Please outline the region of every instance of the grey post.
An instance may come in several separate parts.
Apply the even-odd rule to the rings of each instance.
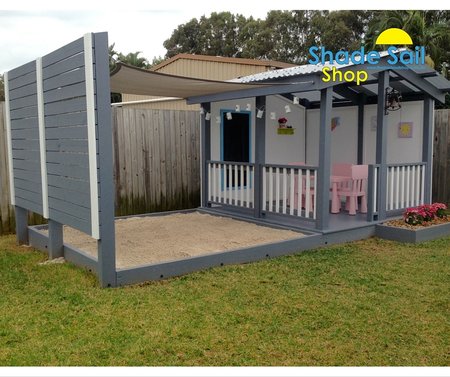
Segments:
[[[254,182],[254,217],[261,217],[262,199],[262,165],[265,164],[265,112],[262,118],[256,118],[255,125],[255,159]],[[256,102],[255,115],[259,109],[265,108],[266,102],[266,96],[257,96],[256,98]]]
[[[211,121],[205,119],[206,113],[211,111],[211,103],[202,103],[201,105],[205,113],[201,117],[201,190],[201,207],[207,207],[208,201],[208,197],[209,193],[207,192],[208,188],[208,170],[207,161],[211,159],[211,126],[210,128]]]
[[[17,243],[20,245],[27,245],[29,241],[28,236],[28,210],[18,206],[15,206],[15,213],[16,231],[16,235]]]
[[[48,253],[49,259],[52,259],[64,256],[63,243],[63,225],[53,220],[49,219],[48,226],[49,237],[48,238]]]
[[[366,99],[364,95],[363,94],[359,97],[358,104],[358,132],[357,141],[358,145],[357,150],[357,163],[359,164],[363,164],[363,160],[364,156],[363,157],[364,143],[364,111]]]
[[[378,204],[378,219],[382,220],[386,218],[386,200],[387,178],[387,115],[385,114],[386,94],[386,90],[389,86],[389,71],[383,71],[379,73],[378,81],[377,116],[376,154],[376,163],[380,165],[378,177],[378,188],[377,192]]]
[[[433,152],[433,119],[434,101],[429,95],[425,94],[425,97],[423,102],[424,106],[423,131],[423,143],[422,160],[425,164],[425,172],[424,203],[432,203],[432,174]]]
[[[374,215],[375,217],[374,210],[374,189],[373,191],[374,185],[374,165],[370,164],[368,166],[367,195],[367,222],[371,222],[375,220]]]
[[[317,172],[317,185],[316,192],[317,196],[316,205],[317,208],[316,213],[317,215],[316,228],[320,230],[328,229],[329,219],[330,182],[330,160],[331,138],[331,122],[332,100],[332,95],[333,91],[332,86],[321,90],[320,113],[319,152],[319,164]]]
[[[100,238],[98,241],[98,270],[100,283],[102,287],[117,286],[116,271],[115,236],[114,188],[113,171],[113,151],[112,128],[112,119],[110,101],[110,84],[109,71],[108,42],[107,33],[95,33],[94,38],[95,64],[97,117],[98,147],[99,186],[99,206]]]

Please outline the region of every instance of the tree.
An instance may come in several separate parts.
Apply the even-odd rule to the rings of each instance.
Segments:
[[[365,43],[369,48],[380,49],[384,47],[375,45],[376,37],[384,30],[391,28],[398,28],[406,31],[411,37],[415,45],[425,46],[426,53],[432,60],[431,64],[445,75],[448,68],[450,59],[450,11],[431,11],[409,10],[402,11],[379,11],[369,25],[369,34]]]
[[[146,69],[147,68],[149,64],[148,60],[144,57],[139,57],[139,55],[143,52],[139,51],[136,51],[138,52],[131,52],[126,55],[121,54],[123,53],[118,53],[118,61],[123,62],[123,63],[137,67]]]
[[[4,82],[4,77],[1,73],[0,75],[0,101],[5,101]]]

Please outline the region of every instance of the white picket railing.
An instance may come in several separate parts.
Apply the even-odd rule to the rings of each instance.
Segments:
[[[387,167],[387,171],[386,210],[393,210],[402,209],[419,205],[424,204],[425,171],[426,167],[424,163],[415,163],[411,164],[389,164]]]
[[[212,203],[229,205],[248,208],[254,208],[254,164],[250,163],[229,162],[217,161],[208,161],[208,201]]]
[[[282,165],[263,165],[262,170],[262,211],[295,216],[312,219],[316,219],[316,200],[317,176],[315,167]]]

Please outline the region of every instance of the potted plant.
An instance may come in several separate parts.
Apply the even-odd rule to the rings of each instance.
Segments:
[[[278,119],[278,124],[279,128],[286,128],[287,123],[288,121],[288,119],[284,117],[282,117]]]

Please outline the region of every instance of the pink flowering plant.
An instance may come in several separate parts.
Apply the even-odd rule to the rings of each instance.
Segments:
[[[287,123],[288,121],[288,119],[284,117],[280,117],[278,120],[278,123],[283,124]]]
[[[426,222],[432,221],[437,218],[446,218],[446,212],[447,206],[442,203],[434,203],[432,204],[428,204],[422,205],[417,207],[409,208],[405,211],[403,217],[405,222],[410,225],[420,225]]]

